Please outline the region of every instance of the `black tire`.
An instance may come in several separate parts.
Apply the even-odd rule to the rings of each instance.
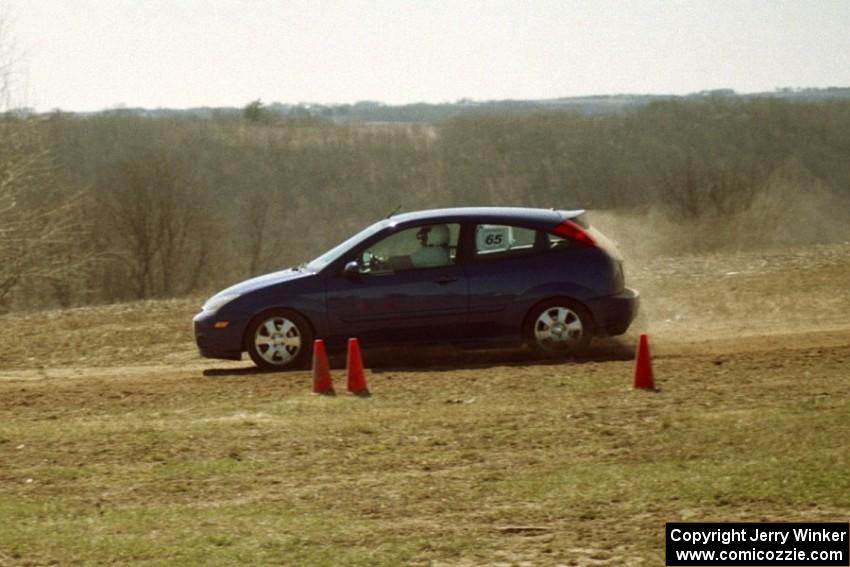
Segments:
[[[527,344],[536,355],[546,358],[564,358],[572,356],[580,356],[586,353],[589,347],[593,333],[593,320],[588,310],[581,304],[569,298],[554,298],[538,304],[529,311],[526,318],[523,335]]]
[[[264,312],[253,319],[247,328],[245,336],[245,348],[254,363],[263,370],[278,371],[307,368],[309,364],[312,354],[314,333],[308,321],[296,312],[284,309],[275,309]]]

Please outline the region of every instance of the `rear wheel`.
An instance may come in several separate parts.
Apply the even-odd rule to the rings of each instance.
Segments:
[[[533,351],[542,356],[552,358],[580,355],[587,351],[590,343],[592,332],[592,319],[586,308],[573,300],[564,298],[549,300],[537,305],[530,311],[526,320],[525,335],[526,340]]]
[[[306,367],[312,351],[313,333],[309,323],[297,313],[281,309],[264,313],[254,319],[247,329],[245,340],[245,346],[251,358],[258,367],[267,370],[284,370]]]

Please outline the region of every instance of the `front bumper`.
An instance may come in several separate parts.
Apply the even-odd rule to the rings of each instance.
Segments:
[[[625,288],[621,293],[589,301],[587,303],[594,317],[595,324],[595,335],[600,336],[615,336],[624,334],[638,314],[640,302],[640,295],[638,291],[630,288]]]
[[[226,328],[222,329],[215,328],[214,323],[220,319],[215,313],[208,313],[202,311],[193,318],[193,324],[195,339],[200,355],[206,358],[233,360],[241,360],[241,354],[243,349],[242,340],[244,325],[235,324],[231,322]]]

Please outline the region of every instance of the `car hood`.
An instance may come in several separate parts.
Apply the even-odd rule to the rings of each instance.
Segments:
[[[229,287],[215,294],[211,299],[222,296],[229,295],[241,295],[278,284],[308,277],[315,275],[313,272],[303,269],[294,269],[290,268],[276,272],[267,274],[246,280]]]

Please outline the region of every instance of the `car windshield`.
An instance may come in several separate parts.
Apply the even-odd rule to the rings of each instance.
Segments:
[[[386,219],[374,224],[361,231],[308,263],[305,269],[315,272],[323,270],[326,266],[335,261],[350,249],[378,232],[392,222]]]

